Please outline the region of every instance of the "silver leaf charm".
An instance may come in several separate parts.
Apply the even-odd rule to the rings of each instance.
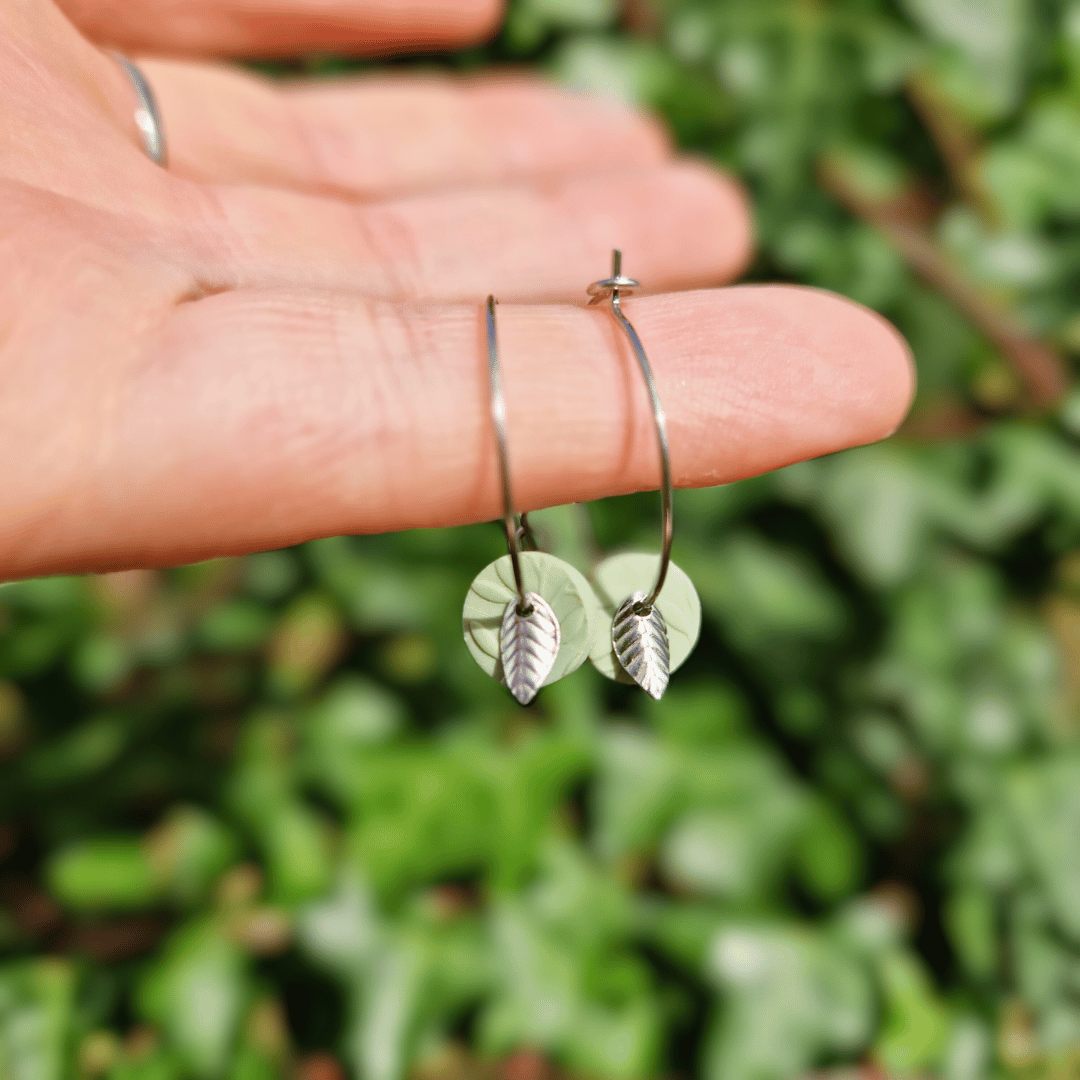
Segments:
[[[530,610],[524,615],[519,613],[520,599],[515,595],[505,608],[500,631],[500,653],[504,682],[522,706],[531,702],[552,670],[560,647],[561,632],[558,620],[549,604],[535,592],[526,593]]]
[[[622,666],[635,682],[656,700],[661,698],[668,683],[670,668],[669,643],[666,623],[655,602],[645,614],[639,614],[634,608],[647,597],[644,592],[635,592],[622,603],[615,614],[612,625],[612,640],[615,653]]]

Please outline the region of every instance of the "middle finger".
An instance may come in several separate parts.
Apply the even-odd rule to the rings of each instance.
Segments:
[[[586,100],[530,78],[505,76],[455,80],[431,76],[389,77],[383,75],[314,83],[276,83],[224,66],[149,61],[143,66],[158,98],[169,142],[172,171],[189,179],[221,183],[256,183],[318,193],[380,198],[439,188],[483,185],[587,171],[655,165],[670,156],[670,147],[658,122],[615,103]]]
[[[561,178],[546,184],[506,185],[489,189],[433,194],[369,204],[303,195],[269,188],[223,187],[211,189],[210,217],[195,223],[203,262],[198,271],[200,279],[220,282],[222,287],[283,285],[328,288],[395,300],[473,300],[493,291],[506,300],[581,300],[588,282],[606,275],[612,247],[625,248],[630,270],[655,291],[719,284],[733,279],[745,265],[751,248],[750,220],[742,193],[735,183],[703,165],[678,163],[637,171]]]

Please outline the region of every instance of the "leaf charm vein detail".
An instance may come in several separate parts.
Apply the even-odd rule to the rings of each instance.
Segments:
[[[538,593],[531,592],[526,595],[531,609],[527,615],[518,614],[519,598],[514,596],[504,610],[499,639],[504,682],[516,699],[524,706],[531,702],[552,670],[560,647],[561,632],[558,620],[549,604]]]
[[[669,643],[666,623],[656,604],[646,614],[638,614],[634,608],[647,597],[644,592],[635,592],[622,603],[615,614],[612,625],[612,640],[615,653],[621,665],[637,684],[658,701],[668,685],[670,667]]]

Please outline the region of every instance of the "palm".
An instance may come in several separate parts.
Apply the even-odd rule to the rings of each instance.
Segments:
[[[5,464],[0,510],[0,576],[171,563],[292,543],[319,535],[460,523],[498,514],[493,442],[486,417],[480,300],[490,291],[502,299],[500,327],[517,495],[525,508],[656,486],[656,467],[647,402],[605,314],[580,307],[586,284],[605,273],[612,246],[624,248],[628,269],[655,293],[626,305],[649,348],[669,418],[675,481],[684,486],[718,483],[887,434],[907,408],[911,377],[904,344],[883,321],[852,303],[818,292],[778,286],[662,294],[721,283],[736,275],[749,253],[749,219],[737,187],[712,170],[674,160],[655,124],[629,111],[576,100],[533,82],[371,78],[333,85],[280,88],[223,67],[167,60],[143,64],[160,100],[173,162],[165,173],[138,149],[130,89],[117,65],[47,0],[18,0],[0,10],[0,240],[6,271],[0,283],[0,448]],[[71,16],[98,43],[177,55],[460,42],[483,31],[494,15],[486,3],[293,0],[253,19],[240,1],[182,0],[65,0]]]

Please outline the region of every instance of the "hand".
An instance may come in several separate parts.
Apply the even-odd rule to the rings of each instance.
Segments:
[[[607,275],[612,247],[624,249],[627,271],[656,292],[625,305],[649,350],[668,418],[676,484],[718,484],[888,434],[900,421],[911,397],[912,369],[903,340],[879,317],[835,295],[787,286],[664,293],[730,281],[746,263],[751,244],[748,209],[737,185],[707,167],[675,159],[656,124],[623,108],[572,98],[533,81],[376,77],[285,88],[223,66],[165,60],[142,63],[160,103],[172,161],[167,173],[148,160],[137,141],[132,90],[105,46],[164,56],[459,44],[490,32],[497,14],[487,0],[62,0],[7,0],[0,8],[0,514],[0,576],[169,564],[290,544],[315,536],[455,524],[500,514],[483,345],[482,299],[496,293],[515,485],[522,509],[656,487],[659,469],[645,392],[608,312],[581,307],[587,283]]]

